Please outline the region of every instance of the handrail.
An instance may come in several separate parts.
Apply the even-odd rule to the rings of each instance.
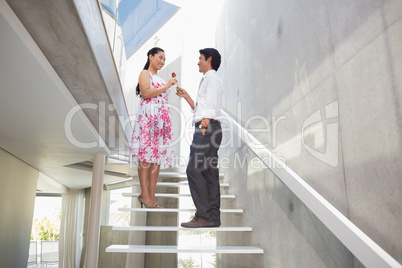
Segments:
[[[402,265],[393,258],[340,212],[316,191],[264,146],[230,116],[222,110],[222,114],[226,117],[229,123],[233,125],[233,129],[236,130],[237,134],[260,159],[316,216],[350,251],[359,261],[367,267],[397,267],[402,268]]]

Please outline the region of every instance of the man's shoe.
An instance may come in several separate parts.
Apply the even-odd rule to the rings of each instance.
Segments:
[[[189,222],[185,222],[181,223],[181,225],[182,227],[191,228],[191,226],[198,223],[198,216],[197,218],[196,216],[192,218]]]
[[[220,227],[215,225],[218,225],[213,222],[210,222],[204,219],[205,218],[198,217],[194,217],[191,221],[182,223],[181,224],[182,227],[191,228],[195,228],[212,227]]]
[[[214,227],[220,227],[221,226],[221,222],[219,221],[220,222],[216,222],[214,223]]]

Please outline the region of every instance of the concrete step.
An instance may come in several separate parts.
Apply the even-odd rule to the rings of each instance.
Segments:
[[[163,187],[176,187],[187,186],[188,188],[188,181],[185,181],[181,182],[158,182],[157,184],[157,188],[158,186]],[[126,185],[131,186],[138,186],[141,184],[138,182],[134,182],[130,181],[132,182],[126,182]],[[229,183],[220,183],[220,186],[223,187],[229,187]]]
[[[239,246],[202,246],[188,246],[184,247],[176,246],[147,245],[146,245],[112,245],[106,248],[106,252],[125,253],[205,253],[228,254],[263,254],[263,249],[255,247]]]
[[[231,232],[241,232],[252,231],[252,227],[242,226],[237,227],[223,226],[219,227],[199,228],[187,228],[176,226],[115,226],[114,225],[113,230],[120,231],[176,231],[174,232],[183,231],[210,231]]]
[[[160,193],[156,193],[155,196],[156,197],[177,198],[188,197],[191,197],[191,194],[170,194]],[[137,197],[141,194],[139,193],[123,193],[122,195],[126,197]],[[221,195],[221,199],[234,199],[235,197],[235,195]]]
[[[121,211],[140,212],[178,212],[176,213],[183,212],[195,212],[196,210],[192,208],[187,209],[169,208],[120,208],[117,210]],[[243,213],[243,209],[220,209],[221,213]]]

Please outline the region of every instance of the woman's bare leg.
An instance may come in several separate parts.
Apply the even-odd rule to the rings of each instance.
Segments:
[[[150,163],[139,161],[138,166],[138,171],[139,179],[141,190],[141,197],[142,201],[148,205],[152,205],[154,203],[153,200],[153,195],[150,195],[149,189],[148,187],[149,183],[149,179],[151,171],[152,164]]]
[[[157,203],[155,196],[155,191],[157,183],[159,176],[160,169],[160,165],[155,164],[151,164],[151,166],[149,172],[149,181],[148,190],[153,202],[153,203]]]

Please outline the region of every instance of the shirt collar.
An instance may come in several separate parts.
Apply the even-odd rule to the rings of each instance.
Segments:
[[[215,73],[217,72],[213,69],[208,71],[203,75],[202,79],[203,78],[204,78],[213,73]]]

